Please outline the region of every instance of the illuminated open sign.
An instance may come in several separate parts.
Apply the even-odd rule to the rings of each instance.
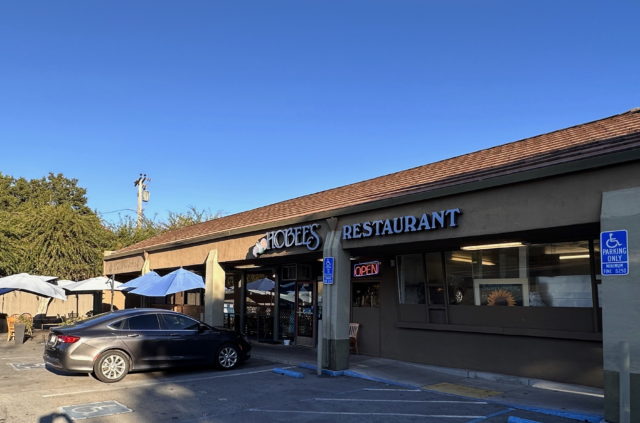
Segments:
[[[353,277],[360,277],[378,275],[380,272],[380,268],[381,262],[377,261],[371,261],[373,262],[359,263],[354,265],[353,270]]]

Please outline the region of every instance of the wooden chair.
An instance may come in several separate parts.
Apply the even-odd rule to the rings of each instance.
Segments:
[[[351,352],[356,352],[354,353],[359,354],[358,345],[358,333],[360,324],[358,323],[350,323],[349,326],[349,338],[350,348]]]
[[[9,341],[13,338],[15,337],[15,326],[16,320],[18,316],[19,315],[15,314],[8,317],[7,318],[8,334],[7,341]]]

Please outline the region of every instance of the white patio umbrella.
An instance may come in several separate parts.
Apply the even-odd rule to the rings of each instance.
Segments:
[[[27,273],[20,273],[1,278],[0,279],[0,290],[19,290],[29,292],[37,295],[65,300],[67,299],[64,290],[60,287],[49,282],[58,278],[50,276],[31,275]]]
[[[87,291],[101,291],[114,289],[115,290],[120,290],[121,283],[111,278],[104,276],[96,277],[87,279],[64,286],[64,290],[65,289],[72,292]]]
[[[77,282],[75,281],[68,280],[60,279],[56,281],[58,286],[63,288],[71,284],[75,284]]]
[[[113,311],[113,304],[114,296],[113,291],[120,291],[122,283],[106,276],[100,276],[87,279],[68,285],[64,286],[65,289],[71,292],[87,292],[91,291],[96,293],[108,290],[111,291],[110,309]]]

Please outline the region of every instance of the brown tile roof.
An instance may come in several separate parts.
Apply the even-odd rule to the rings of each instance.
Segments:
[[[640,147],[640,137],[626,137],[631,134],[640,134],[640,108],[622,114],[502,145],[352,184],[304,196],[167,232],[115,252],[118,254],[160,246],[174,242],[209,236],[262,224],[276,223],[285,219],[334,210],[378,200],[496,177],[614,152]]]

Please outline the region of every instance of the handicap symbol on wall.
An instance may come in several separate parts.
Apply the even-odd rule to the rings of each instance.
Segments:
[[[614,238],[614,233],[610,231],[609,235],[608,233],[609,237],[605,242],[605,246],[610,249],[621,247],[623,244],[616,238]]]

